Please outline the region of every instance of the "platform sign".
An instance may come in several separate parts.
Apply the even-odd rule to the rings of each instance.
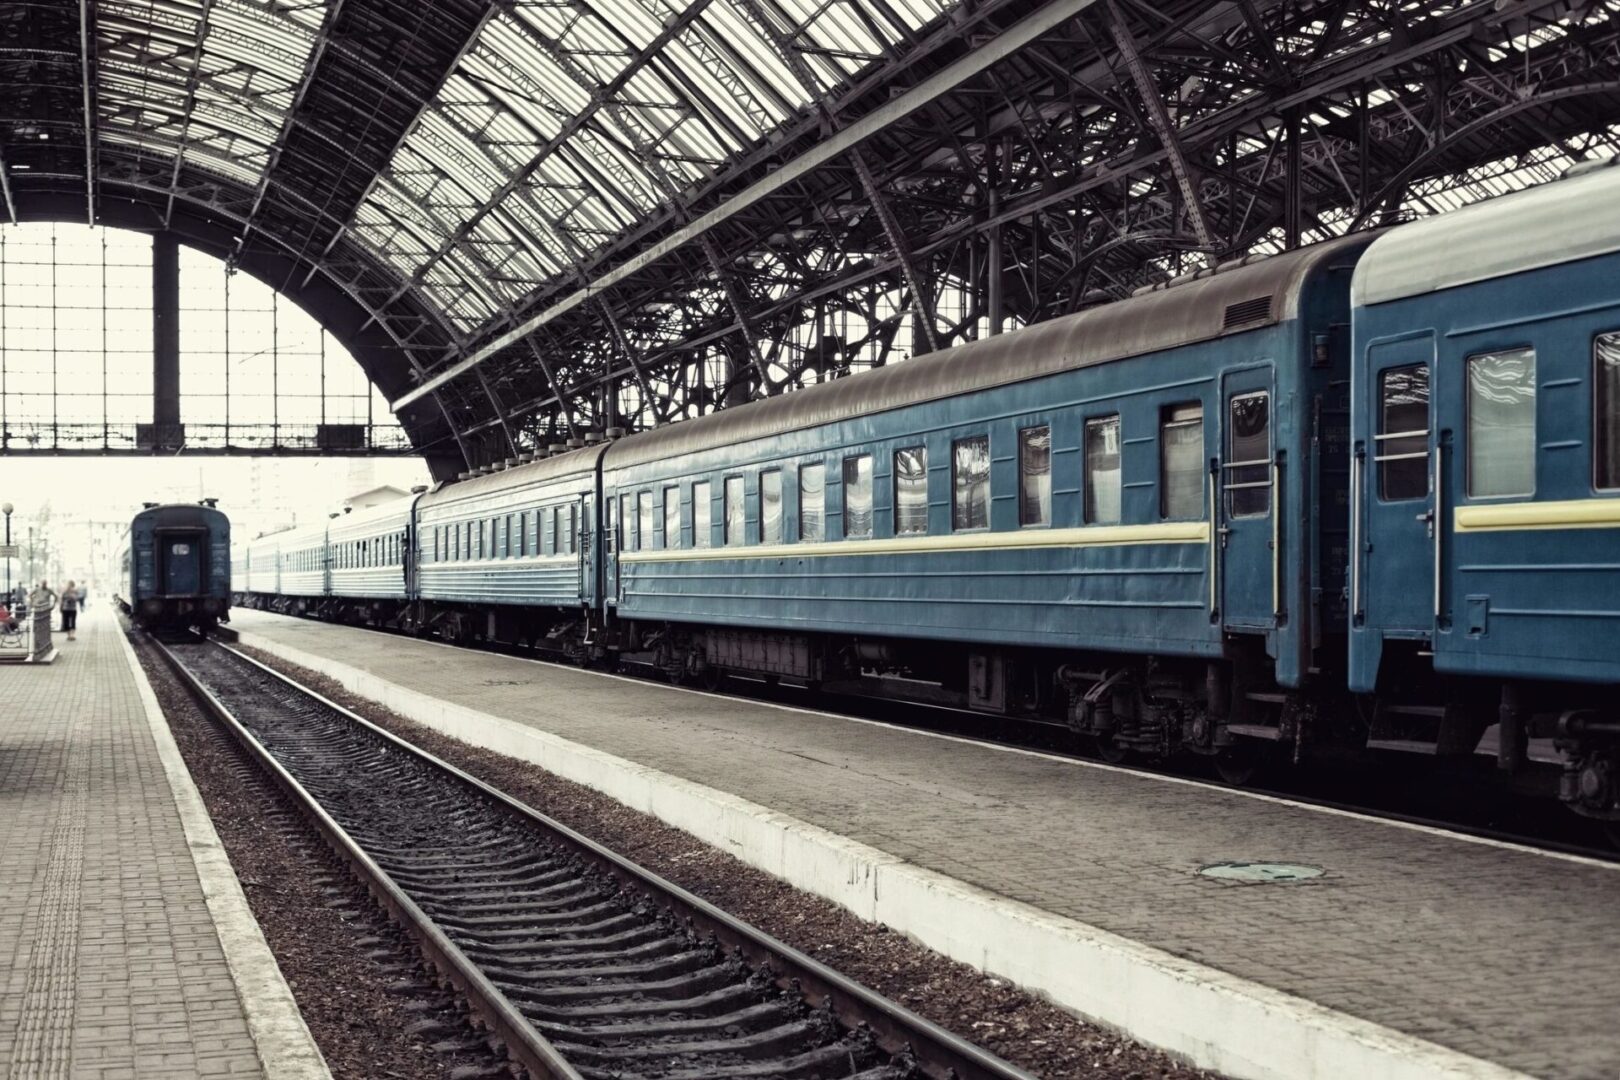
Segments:
[[[0,558],[16,558],[20,557],[20,545],[14,544],[0,544]]]

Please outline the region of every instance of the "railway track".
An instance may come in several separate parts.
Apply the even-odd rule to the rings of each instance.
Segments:
[[[1033,1080],[1028,1075],[238,652],[212,642],[154,642],[154,646],[196,700],[297,806],[530,1076],[572,1080],[775,1078],[879,1080]]]

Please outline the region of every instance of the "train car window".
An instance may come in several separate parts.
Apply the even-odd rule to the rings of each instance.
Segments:
[[[1204,446],[1202,404],[1197,401],[1166,406],[1161,412],[1160,433],[1160,512],[1163,520],[1196,519],[1203,517],[1203,454]]]
[[[725,477],[723,492],[723,543],[727,546],[739,546],[747,543],[746,525],[745,482],[742,476]]]
[[[873,535],[873,502],[872,455],[858,455],[844,458],[842,469],[843,522],[845,539],[870,539]]]
[[[562,538],[565,554],[571,555],[576,554],[576,533],[578,525],[577,516],[577,507],[571,502],[567,507],[567,512],[564,516],[559,508],[559,516],[562,520]]]
[[[709,548],[712,544],[711,515],[711,484],[706,481],[693,483],[692,491],[693,548]]]
[[[1270,510],[1271,462],[1269,420],[1269,391],[1237,394],[1230,399],[1225,488],[1229,515],[1233,517],[1265,516]]]
[[[990,464],[988,436],[975,436],[953,441],[953,458],[952,529],[957,531],[988,528],[990,501]]]
[[[541,511],[537,509],[528,515],[528,541],[526,547],[527,553],[531,555],[540,555],[542,539],[541,532]]]
[[[769,544],[783,542],[782,476],[780,470],[762,471],[759,477],[759,512],[761,543]]]
[[[1595,426],[1594,449],[1594,485],[1601,490],[1620,489],[1620,331],[1599,335],[1594,342],[1594,414]]]
[[[654,520],[653,494],[650,489],[638,493],[638,532],[641,548],[652,549],[657,547]]]
[[[928,532],[927,467],[926,448],[919,446],[895,451],[893,466],[895,535],[922,535]]]
[[[1380,376],[1379,430],[1375,437],[1379,475],[1380,496],[1385,502],[1425,498],[1429,489],[1429,367],[1423,364],[1387,369]]]
[[[1475,355],[1467,360],[1468,410],[1467,484],[1470,497],[1523,496],[1535,492],[1535,377],[1536,359],[1534,349],[1523,348]]]
[[[1084,431],[1084,523],[1089,524],[1118,524],[1121,519],[1121,489],[1120,418],[1116,415],[1086,420]]]
[[[1020,526],[1048,526],[1051,521],[1050,427],[1044,425],[1019,430],[1019,466],[1020,476],[1019,499]]]
[[[557,508],[547,507],[540,510],[540,553],[549,555],[562,553],[558,543],[557,522]]]
[[[802,465],[799,471],[799,537],[802,541],[819,542],[825,538],[825,466],[819,463]]]
[[[620,551],[633,551],[637,549],[635,530],[636,525],[634,508],[631,494],[622,494],[619,499],[618,508],[620,528]]]
[[[663,489],[664,529],[664,545],[666,549],[678,549],[682,547],[680,501],[680,490],[678,486],[670,486]]]

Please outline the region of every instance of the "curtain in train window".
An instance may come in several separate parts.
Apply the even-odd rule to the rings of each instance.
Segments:
[[[759,477],[759,511],[761,544],[781,543],[783,537],[782,476],[780,470],[762,471]]]
[[[663,494],[664,528],[664,546],[668,549],[677,549],[682,547],[680,501],[680,489],[676,486],[664,487]]]
[[[1050,427],[1044,426],[1022,429],[1019,433],[1019,470],[1020,474],[1019,507],[1021,526],[1045,526],[1051,523]]]
[[[1162,518],[1168,520],[1188,520],[1202,518],[1204,511],[1203,506],[1204,446],[1201,402],[1193,402],[1167,406],[1161,413],[1160,445],[1161,449],[1160,508]]]
[[[739,475],[725,478],[723,490],[724,532],[723,540],[726,546],[739,546],[747,543],[746,528],[745,479]]]
[[[824,466],[818,463],[801,466],[799,474],[799,536],[802,541],[820,541],[824,539],[824,498]]]
[[[1467,484],[1470,497],[1522,496],[1535,492],[1535,352],[1530,347],[1475,355],[1467,361],[1468,409]]]
[[[920,535],[928,533],[927,462],[926,448],[920,446],[896,451],[894,456],[895,535]]]
[[[692,491],[693,548],[709,548],[712,544],[711,509],[711,485],[709,481],[693,483]]]
[[[1620,488],[1620,331],[1597,336],[1595,343],[1594,397],[1595,440],[1594,484],[1598,489],[1609,490]]]
[[[1228,440],[1225,483],[1228,512],[1231,517],[1251,517],[1264,516],[1269,513],[1271,496],[1271,450],[1269,424],[1269,392],[1262,391],[1236,395],[1229,400]]]
[[[1084,431],[1084,523],[1089,524],[1118,524],[1121,519],[1121,483],[1120,420],[1118,415],[1087,420]]]
[[[1385,370],[1380,377],[1380,409],[1375,458],[1379,472],[1380,497],[1388,502],[1424,498],[1429,491],[1429,367],[1421,364]]]
[[[842,464],[843,523],[845,539],[870,539],[873,533],[872,455],[859,455],[845,458]]]
[[[657,547],[654,520],[653,494],[650,489],[637,493],[638,523],[638,535],[641,548],[649,550]]]
[[[968,530],[989,528],[990,480],[989,436],[976,436],[953,441],[953,477],[952,530]]]

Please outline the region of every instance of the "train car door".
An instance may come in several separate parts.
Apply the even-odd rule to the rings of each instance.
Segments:
[[[160,579],[162,583],[162,592],[166,595],[196,595],[202,593],[202,556],[203,538],[197,534],[188,532],[179,534],[163,534],[160,542],[161,560]]]
[[[1224,625],[1230,628],[1269,629],[1275,624],[1278,582],[1275,555],[1277,513],[1274,454],[1273,367],[1269,364],[1229,372],[1223,377],[1221,485],[1218,536],[1222,582],[1221,611]]]
[[[1367,436],[1358,463],[1361,527],[1356,541],[1355,566],[1351,583],[1357,623],[1381,637],[1422,638],[1433,634],[1436,610],[1434,560],[1440,539],[1431,455],[1436,442],[1430,391],[1436,344],[1431,331],[1420,335],[1369,345],[1365,370],[1368,385],[1362,388]]]

